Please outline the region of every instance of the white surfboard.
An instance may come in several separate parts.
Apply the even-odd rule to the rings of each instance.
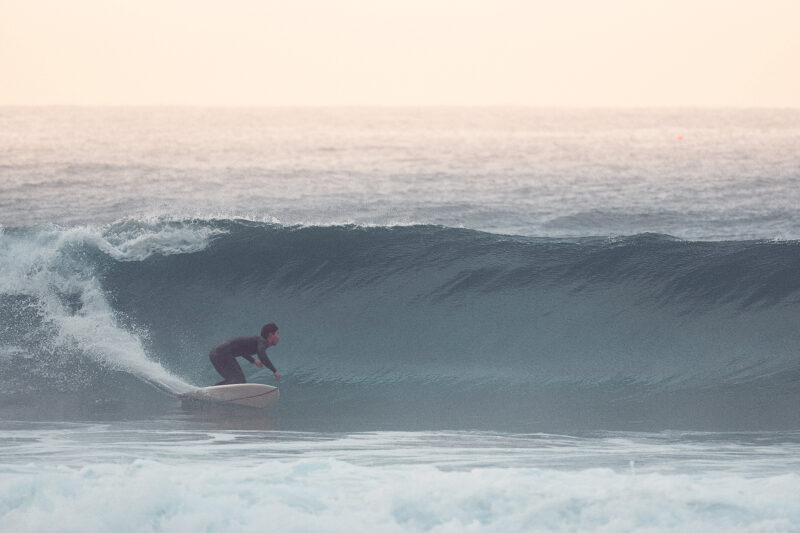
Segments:
[[[247,406],[260,408],[264,408],[274,403],[278,400],[280,394],[277,387],[262,384],[250,383],[244,383],[242,384],[237,384],[210,386],[193,390],[180,395],[181,398],[226,403],[230,403]]]

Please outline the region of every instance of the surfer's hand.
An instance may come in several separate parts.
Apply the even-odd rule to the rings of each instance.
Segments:
[[[265,365],[259,360],[257,360],[253,362],[257,367],[261,368]]]
[[[280,380],[280,373],[276,371],[275,373],[274,371],[274,376],[277,382],[278,381]]]

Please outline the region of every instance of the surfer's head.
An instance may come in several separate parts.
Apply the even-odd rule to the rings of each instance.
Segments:
[[[273,346],[277,344],[279,339],[279,333],[278,326],[274,323],[270,323],[263,326],[261,330],[261,336],[267,340],[269,346]]]

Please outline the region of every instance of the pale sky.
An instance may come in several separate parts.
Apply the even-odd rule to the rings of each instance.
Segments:
[[[800,0],[186,0],[0,0],[0,105],[210,105],[235,106],[330,105],[413,105],[637,106],[800,107]]]

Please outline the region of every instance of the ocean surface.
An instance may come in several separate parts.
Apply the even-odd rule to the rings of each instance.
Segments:
[[[558,110],[515,108],[53,108],[0,108],[0,530],[7,531],[504,531],[800,531],[800,110]],[[272,320],[280,326],[281,342],[267,352],[281,374],[279,403],[265,410],[180,402],[179,393],[219,380],[207,357],[212,346],[230,337],[255,333]],[[275,384],[272,374],[241,361],[248,381]]]

